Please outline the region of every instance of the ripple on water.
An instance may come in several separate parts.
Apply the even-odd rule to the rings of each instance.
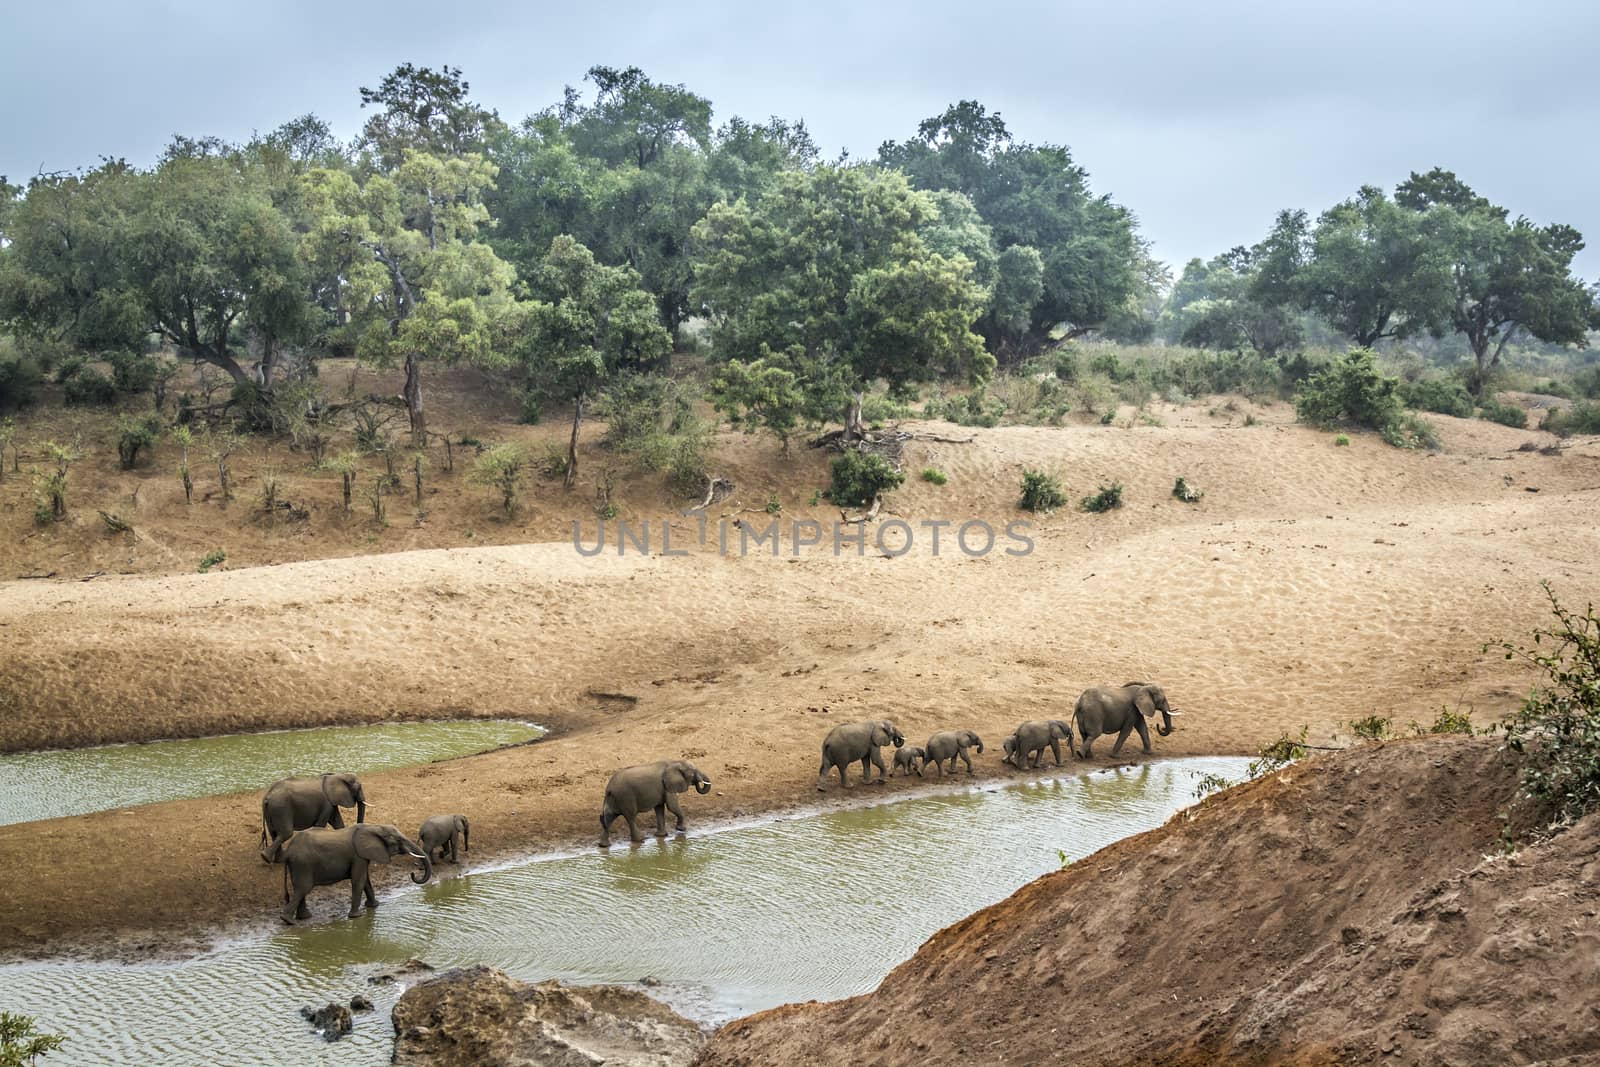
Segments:
[[[1197,773],[1241,774],[1243,759],[1183,759],[1011,787],[941,794],[661,841],[528,862],[399,894],[360,920],[342,920],[346,892],[335,886],[312,894],[313,923],[235,945],[181,965],[34,964],[0,968],[7,1007],[41,1017],[42,1026],[70,1034],[69,1062],[88,1064],[383,1064],[392,1038],[387,1013],[404,986],[368,986],[366,975],[416,955],[440,967],[486,962],[524,979],[560,978],[576,982],[635,982],[648,974],[662,981],[652,992],[694,1018],[718,1021],[792,1000],[837,998],[869,990],[933,933],[1059,866],[1058,848],[1075,860],[1129,834],[1152,828],[1191,801]],[[378,1011],[357,1017],[354,1035],[330,1046],[312,1038],[298,1007],[348,999],[358,991],[373,997]]]

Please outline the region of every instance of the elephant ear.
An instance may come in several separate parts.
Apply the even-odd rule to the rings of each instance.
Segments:
[[[353,840],[355,852],[357,856],[370,862],[387,863],[396,850],[391,848],[378,828],[368,825],[362,825],[355,828]]]
[[[880,746],[892,744],[892,730],[887,722],[881,721],[874,724],[871,736],[871,743]]]
[[[669,792],[684,792],[689,788],[690,778],[685,769],[686,765],[680,762],[669,763],[663,773],[662,780],[663,788]]]
[[[324,795],[330,802],[339,807],[350,807],[355,806],[356,800],[347,777],[333,774],[323,774],[322,779],[322,790]]]
[[[1156,710],[1156,705],[1150,693],[1153,687],[1145,686],[1136,690],[1133,699],[1134,704],[1145,717],[1153,716]]]

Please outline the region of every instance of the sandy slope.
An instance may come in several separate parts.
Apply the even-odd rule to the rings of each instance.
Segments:
[[[1600,595],[1600,448],[1588,440],[1556,458],[1513,451],[1535,434],[1442,418],[1445,453],[1405,454],[1364,436],[1338,449],[1327,435],[1279,422],[1241,428],[1192,408],[1167,413],[1169,427],[985,430],[968,445],[913,442],[906,468],[943,467],[948,486],[911,481],[889,503],[900,517],[1011,521],[1021,467],[1053,466],[1076,497],[1113,478],[1126,484],[1128,507],[1100,517],[1069,510],[1038,519],[1031,556],[971,558],[919,548],[905,556],[607,556],[585,561],[566,542],[418,551],[233,571],[0,584],[0,750],[400,716],[525,714],[558,727],[548,743],[369,779],[379,818],[409,827],[438,810],[466,810],[487,853],[589,838],[604,776],[619,765],[682,752],[714,778],[718,794],[690,803],[691,820],[811,801],[819,737],[836,722],[889,714],[913,737],[961,724],[998,739],[1020,718],[1065,714],[1084,685],[1143,677],[1160,680],[1187,715],[1161,754],[1245,752],[1302,723],[1324,738],[1360,714],[1430,720],[1442,704],[1472,706],[1481,722],[1513,704],[1527,677],[1480,647],[1486,640],[1523,634],[1546,617],[1537,581],[1548,577],[1569,601]],[[28,875],[0,918],[0,950],[47,951],[70,938],[252,918],[269,912],[275,889],[253,852],[258,800],[246,795],[160,805],[144,810],[0,829],[0,867]],[[768,442],[728,435],[717,462],[741,487],[721,515],[766,521],[746,508],[780,492],[787,518],[829,515],[802,503],[821,476],[815,455],[785,466]],[[166,843],[168,862],[154,866],[119,846],[132,836]],[[1168,494],[1179,474],[1208,492],[1197,506],[1179,505]],[[555,538],[559,500],[538,505]]]

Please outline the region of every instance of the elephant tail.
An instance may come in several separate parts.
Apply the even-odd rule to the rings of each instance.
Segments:
[[[261,832],[259,846],[264,849],[268,841],[267,800],[265,795],[262,800],[261,811]]]
[[[283,867],[283,899],[286,904],[291,898],[290,884],[291,880],[290,875],[290,864],[286,858]]]

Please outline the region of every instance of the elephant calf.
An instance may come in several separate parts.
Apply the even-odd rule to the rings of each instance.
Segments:
[[[275,847],[272,861],[282,860],[284,866],[283,921],[292,925],[296,920],[310,917],[305,901],[312,888],[350,880],[351,886],[350,918],[360,917],[363,895],[368,908],[376,908],[377,902],[370,876],[370,863],[387,864],[401,852],[421,863],[422,870],[412,872],[412,881],[419,886],[431,880],[433,869],[428,855],[392,825],[362,824],[342,829],[313,828],[294,832]]]
[[[837,766],[842,788],[850,788],[847,776],[847,766],[860,760],[865,781],[872,782],[871,768],[875,766],[879,773],[878,781],[881,785],[886,780],[887,772],[879,751],[883,745],[892,744],[897,750],[905,745],[905,735],[889,720],[873,720],[835,726],[827,735],[822,746],[822,760],[818,777],[818,791],[824,791],[827,772]]]
[[[1062,764],[1059,741],[1066,740],[1069,754],[1076,754],[1073,747],[1071,725],[1061,720],[1032,720],[1019,725],[1014,733],[1006,738],[1003,747],[1005,754],[1002,760],[1020,769],[1037,768],[1041,765],[1044,749],[1049,748],[1053,754],[1056,767]]]
[[[607,783],[602,811],[599,816],[602,832],[599,844],[602,849],[610,846],[610,825],[620,816],[626,820],[631,841],[636,844],[643,840],[635,822],[641,811],[655,809],[657,837],[666,837],[664,812],[669,809],[675,817],[677,833],[685,830],[684,817],[676,796],[692,786],[702,796],[711,789],[711,781],[688,761],[676,760],[629,767],[616,772]]]
[[[456,844],[459,837],[462,851],[469,851],[469,821],[465,815],[437,815],[429,818],[422,825],[419,832],[419,840],[430,858],[444,859],[447,852],[449,863],[458,864]]]
[[[1145,754],[1152,754],[1152,748],[1146,719],[1160,711],[1164,721],[1156,727],[1162,737],[1169,736],[1173,729],[1172,718],[1180,713],[1172,710],[1161,686],[1136,681],[1119,687],[1091,687],[1083,692],[1076,703],[1074,716],[1083,746],[1083,755],[1087,758],[1092,756],[1091,746],[1095,738],[1103,734],[1118,734],[1110,754],[1117,757],[1131,732],[1137,729]]]
[[[919,777],[923,777],[923,764],[925,760],[925,751],[922,747],[910,746],[904,746],[895,751],[890,778],[903,771],[908,777],[913,770]]]
[[[927,762],[938,768],[942,778],[946,770],[942,764],[945,760],[949,761],[948,771],[954,774],[956,759],[960,759],[965,765],[968,775],[973,774],[973,765],[967,751],[973,747],[980,755],[984,750],[983,742],[975,732],[969,730],[940,732],[930,737],[925,746]]]

